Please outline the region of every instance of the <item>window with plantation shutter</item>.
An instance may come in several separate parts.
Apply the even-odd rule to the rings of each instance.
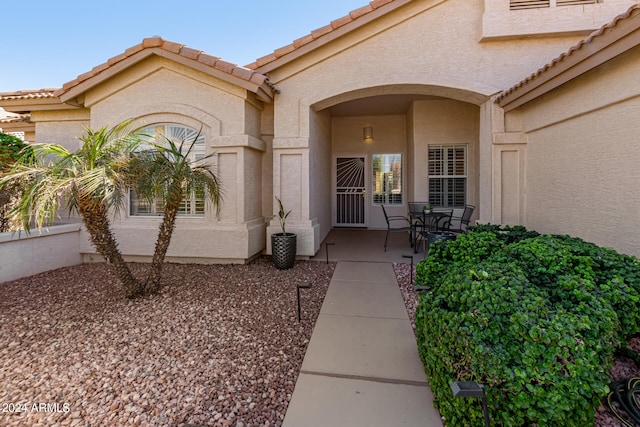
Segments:
[[[525,9],[540,8],[550,7],[550,0],[510,0],[510,9],[513,10]]]
[[[190,161],[197,162],[205,158],[205,139],[204,135],[193,129],[177,124],[162,124],[153,126],[143,129],[143,133],[158,144],[162,144],[166,137],[179,145],[183,140],[186,144],[190,144],[195,140],[195,144],[190,154]],[[163,214],[164,204],[163,200],[156,200],[152,203],[146,200],[141,199],[136,196],[135,191],[130,190],[130,216],[160,216]],[[205,213],[205,199],[203,191],[194,191],[183,199],[177,215],[184,216],[193,216],[202,217]],[[150,144],[147,148],[151,148]]]
[[[600,2],[597,0],[556,0],[556,5],[559,6],[575,5],[586,4],[594,4]]]
[[[530,9],[541,8],[546,8],[560,6],[580,5],[589,4],[594,4],[602,2],[602,0],[510,0],[510,10]]]
[[[429,203],[435,207],[445,207],[452,208],[465,206],[467,199],[467,145],[430,145],[428,152],[428,173]]]

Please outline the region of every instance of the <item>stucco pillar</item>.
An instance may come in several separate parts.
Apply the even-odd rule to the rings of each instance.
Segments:
[[[315,256],[316,244],[319,240],[319,228],[313,221],[309,220],[310,214],[310,178],[308,138],[280,138],[273,139],[273,159],[274,163],[273,178],[273,196],[278,198],[282,201],[285,211],[291,211],[286,221],[286,232],[297,233],[297,256]],[[271,253],[270,235],[281,231],[280,223],[278,217],[278,205],[274,198],[273,211],[274,215],[267,228],[267,254]]]
[[[512,133],[496,134],[493,149],[493,162],[494,166],[493,185],[493,191],[492,222],[507,225],[524,225],[526,221],[526,197],[525,193],[526,183],[526,136],[522,133]]]
[[[266,149],[266,144],[260,140],[247,135],[221,137],[216,139],[215,160],[218,176],[222,182],[223,198],[219,212],[216,216],[210,209],[210,220],[227,231],[235,230],[238,235],[237,239],[243,242],[242,249],[245,259],[249,259],[262,251],[265,245],[265,232],[266,226],[262,211],[262,189],[261,180],[254,177],[261,175],[262,163],[262,157]]]
[[[481,168],[486,174],[487,170],[491,171],[489,188],[491,192],[491,197],[489,205],[489,222],[497,224],[510,225],[525,225],[526,221],[526,157],[527,137],[525,133],[520,131],[522,125],[516,120],[507,127],[504,111],[491,100],[487,108],[491,108],[493,134],[489,151],[484,154],[489,155],[490,169]]]
[[[479,204],[478,208],[479,216],[477,220],[478,223],[488,223],[493,222],[493,157],[492,150],[494,133],[499,132],[504,132],[504,120],[502,109],[497,106],[491,98],[480,106],[479,143]]]

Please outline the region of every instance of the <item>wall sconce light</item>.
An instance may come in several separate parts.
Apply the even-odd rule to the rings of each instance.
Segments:
[[[373,128],[371,127],[366,127],[363,129],[363,133],[364,141],[367,142],[372,142],[373,140]]]

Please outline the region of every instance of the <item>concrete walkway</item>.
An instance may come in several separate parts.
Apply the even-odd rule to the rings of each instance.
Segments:
[[[428,386],[422,365],[418,355],[416,342],[391,263],[353,262],[340,261],[337,265],[312,335],[283,425],[285,427],[381,427],[400,426],[441,427],[442,423],[438,412],[433,408],[433,396]]]

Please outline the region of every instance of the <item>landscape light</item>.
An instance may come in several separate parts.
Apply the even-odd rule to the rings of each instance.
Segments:
[[[476,382],[472,381],[468,382],[464,381],[454,381],[451,385],[452,391],[455,397],[466,398],[482,398],[482,405],[484,416],[485,423],[485,427],[489,427],[489,416],[484,387]]]

